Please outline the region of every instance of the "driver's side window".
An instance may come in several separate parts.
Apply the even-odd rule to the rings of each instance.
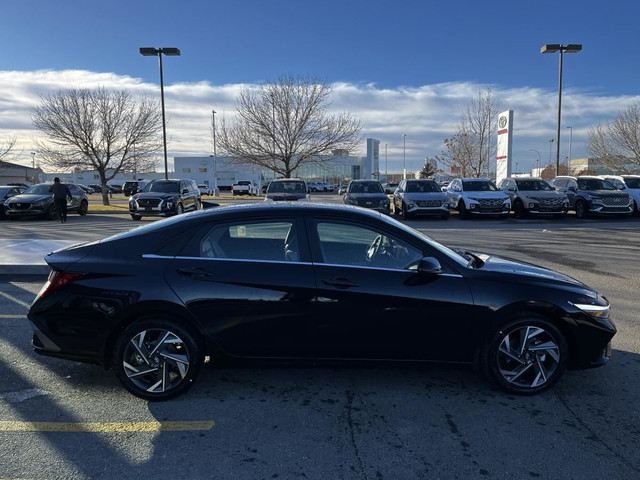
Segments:
[[[318,222],[317,231],[323,259],[325,264],[398,269],[415,269],[422,256],[422,252],[396,237],[369,227],[335,222]]]

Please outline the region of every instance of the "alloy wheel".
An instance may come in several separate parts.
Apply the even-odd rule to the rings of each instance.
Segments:
[[[153,394],[162,394],[175,388],[185,380],[189,371],[191,358],[185,342],[177,335],[169,330],[161,329],[150,329],[141,331],[132,337],[124,349],[122,357],[122,366],[127,379],[140,390]]]
[[[554,333],[538,325],[522,325],[505,332],[501,340],[496,353],[497,368],[502,380],[516,389],[521,390],[538,390],[555,380],[562,370],[563,363],[562,348]]]

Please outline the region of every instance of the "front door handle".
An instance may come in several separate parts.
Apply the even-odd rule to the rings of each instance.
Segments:
[[[198,267],[188,269],[184,268],[180,268],[176,271],[182,275],[189,276],[193,278],[205,278],[212,277],[215,275],[203,269]]]
[[[344,277],[337,277],[330,281],[324,279],[323,282],[325,285],[332,286],[336,288],[345,289],[353,287],[357,287],[360,285],[356,282],[353,282],[348,279]]]

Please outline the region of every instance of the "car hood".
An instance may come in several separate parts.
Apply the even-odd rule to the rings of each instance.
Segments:
[[[21,194],[12,197],[8,200],[10,204],[11,203],[34,203],[53,198],[51,194],[44,195],[36,194]]]
[[[505,199],[505,200],[509,198],[505,193],[501,192],[476,191],[475,191],[464,191],[463,194],[468,197],[472,198],[491,199]]]
[[[388,197],[385,193],[379,192],[381,193],[348,193],[348,196],[358,201],[366,201],[381,200],[388,199]]]
[[[588,194],[591,198],[629,198],[629,194],[621,191],[601,190],[585,190],[584,192]]]
[[[410,193],[405,193],[405,199],[417,201],[422,200],[442,200],[446,199],[446,195],[442,192],[412,192]]]
[[[591,290],[590,288],[581,282],[567,275],[535,265],[511,259],[475,252],[471,252],[485,262],[481,268],[482,272],[494,272],[500,274],[511,274],[520,276],[531,277],[549,281],[560,282],[574,286],[585,288]]]
[[[159,192],[141,192],[143,193],[138,193],[133,196],[133,198],[138,199],[144,199],[146,198],[151,199],[155,199],[159,198],[164,199],[169,199],[174,198],[179,196],[178,192],[171,193]]]
[[[306,193],[295,193],[279,192],[277,193],[267,193],[266,199],[276,201],[294,201],[302,199],[306,199]]]

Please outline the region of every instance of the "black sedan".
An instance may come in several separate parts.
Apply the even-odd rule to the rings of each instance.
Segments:
[[[187,390],[209,358],[216,364],[240,358],[318,360],[438,361],[477,364],[495,384],[512,393],[533,394],[552,386],[568,367],[592,367],[606,363],[616,329],[610,318],[610,305],[602,295],[577,280],[540,267],[469,251],[453,251],[419,232],[377,212],[354,207],[296,203],[234,206],[204,210],[163,220],[96,242],[62,249],[45,257],[52,269],[48,281],[32,305],[28,317],[34,327],[33,347],[40,354],[100,364],[112,370],[131,393],[149,400],[166,400]]]

